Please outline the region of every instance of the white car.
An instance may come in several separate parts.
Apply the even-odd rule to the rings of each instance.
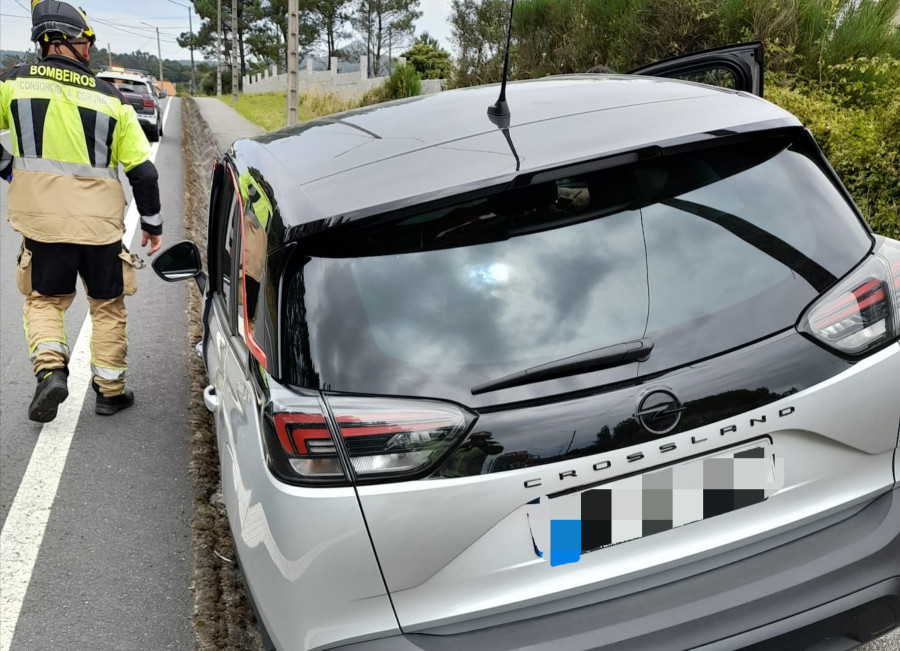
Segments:
[[[885,633],[900,623],[900,243],[873,234],[812,138],[795,117],[761,98],[761,50],[754,43],[679,58],[629,75],[568,75],[508,84],[509,116],[487,115],[498,86],[463,89],[345,112],[236,143],[215,169],[211,192],[206,276],[194,243],[177,243],[153,263],[167,280],[197,277],[206,298],[202,352],[210,381],[203,398],[216,419],[224,497],[236,547],[269,649],[391,651],[845,649]],[[659,77],[729,78],[723,88]]]
[[[97,77],[115,86],[122,94],[135,110],[138,120],[145,132],[149,141],[156,142],[163,136],[163,129],[159,99],[164,99],[167,94],[163,91],[158,91],[149,79],[133,73],[113,71],[104,71],[98,73]]]

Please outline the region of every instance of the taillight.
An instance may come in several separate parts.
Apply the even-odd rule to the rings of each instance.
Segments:
[[[143,98],[142,100],[142,104],[144,108],[154,108],[154,104],[152,100],[153,99]]]
[[[469,428],[475,417],[460,407],[435,401],[328,396],[324,404],[315,399],[293,400],[278,411],[273,408],[268,425],[267,450],[272,467],[286,479],[309,483],[342,483],[352,474],[356,479],[386,481],[422,475],[437,465]],[[344,447],[340,454],[336,447],[329,421],[333,423]],[[345,454],[352,467],[352,473],[347,473],[341,461]],[[329,418],[323,411],[323,407],[332,411]]]
[[[281,461],[281,470],[289,475],[294,472],[302,478],[310,478],[321,481],[341,481],[345,478],[342,466],[336,454],[326,421],[317,404],[312,408],[313,413],[276,413],[272,416],[281,454],[286,455]],[[322,453],[322,447],[328,448],[330,453]],[[279,450],[269,450],[277,455]]]
[[[829,347],[849,356],[858,356],[873,350],[900,337],[900,246],[887,240],[876,252],[847,277],[821,297],[808,309],[798,324],[798,329]]]

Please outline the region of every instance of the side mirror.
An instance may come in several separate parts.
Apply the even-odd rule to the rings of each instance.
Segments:
[[[155,272],[159,277],[168,282],[175,282],[192,278],[196,278],[202,294],[205,290],[206,278],[202,270],[202,264],[199,249],[193,241],[185,240],[167,248],[152,261],[152,266]]]
[[[164,99],[168,96],[167,95],[166,91],[158,91],[157,96],[160,99]]]

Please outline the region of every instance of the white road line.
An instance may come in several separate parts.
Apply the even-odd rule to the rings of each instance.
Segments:
[[[70,394],[69,399],[61,405],[56,419],[43,427],[0,534],[0,644],[0,651],[9,651],[21,609],[44,535],[60,480],[91,380],[90,357],[91,320],[86,316],[71,354],[68,383]],[[124,242],[131,244],[139,219],[139,215],[133,200],[126,215]],[[150,160],[155,162],[159,143],[152,143]],[[164,129],[169,110],[168,102],[163,117]]]

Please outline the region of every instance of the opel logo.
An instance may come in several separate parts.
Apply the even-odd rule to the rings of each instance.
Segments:
[[[654,435],[663,435],[671,432],[679,425],[685,408],[674,394],[667,390],[653,390],[645,395],[640,401],[637,412],[633,415],[647,432]]]

